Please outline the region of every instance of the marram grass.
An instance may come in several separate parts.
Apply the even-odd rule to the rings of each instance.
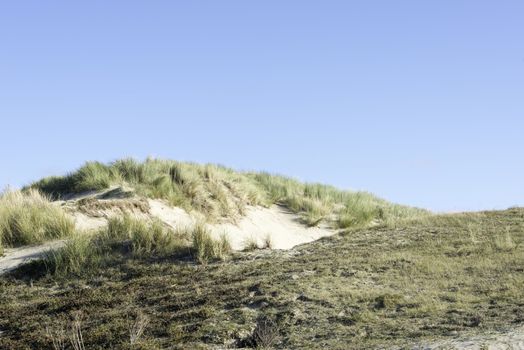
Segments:
[[[110,218],[107,226],[93,234],[85,233],[78,233],[72,236],[62,248],[48,252],[43,262],[48,272],[53,275],[65,277],[69,275],[81,276],[96,271],[100,268],[113,262],[119,258],[151,258],[168,257],[172,255],[193,256],[195,260],[202,264],[219,259],[223,260],[232,250],[227,236],[223,235],[218,239],[213,238],[204,225],[199,224],[192,228],[173,230],[157,220],[147,220],[129,216]]]
[[[316,184],[305,184],[290,178],[266,173],[251,173],[237,172],[225,167],[210,164],[204,165],[149,158],[142,162],[127,158],[107,164],[96,162],[89,162],[76,171],[65,176],[46,178],[32,184],[27,188],[36,188],[54,198],[59,198],[72,193],[106,189],[110,187],[126,184],[134,188],[137,193],[145,197],[165,199],[173,205],[203,213],[209,222],[222,218],[233,218],[244,214],[247,205],[264,205],[280,204],[299,214],[306,225],[314,226],[326,221],[332,226],[340,228],[362,227],[379,224],[388,224],[399,220],[419,218],[428,215],[428,211],[390,203],[366,192],[343,191],[331,186]]]
[[[74,221],[59,207],[50,202],[46,195],[41,194],[37,189],[31,189],[23,192],[7,190],[0,195],[0,246],[14,246],[38,243],[49,240],[62,238],[71,235],[74,231]]]

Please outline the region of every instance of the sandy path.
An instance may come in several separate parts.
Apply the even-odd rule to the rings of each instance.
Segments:
[[[30,261],[42,258],[46,252],[62,247],[65,243],[65,241],[53,241],[38,245],[27,246],[16,248],[9,248],[5,249],[4,256],[0,257],[0,275],[2,275],[17,268],[18,267]]]
[[[429,344],[422,344],[413,347],[413,350],[431,350],[444,349],[448,350],[452,349],[461,350],[513,350],[524,349],[524,326],[521,326],[510,331],[502,333],[495,333],[471,336],[472,337],[460,337],[455,339],[445,340]]]

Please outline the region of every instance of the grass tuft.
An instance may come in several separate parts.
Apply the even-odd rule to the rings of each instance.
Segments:
[[[177,253],[186,248],[189,237],[188,233],[184,231],[173,231],[158,220],[148,221],[125,215],[124,216],[110,218],[107,226],[95,234],[79,233],[68,240],[63,248],[48,253],[44,261],[47,271],[53,275],[62,276],[88,274],[110,261],[114,253],[130,254],[134,257],[159,256],[164,256]]]
[[[102,252],[99,246],[93,243],[92,237],[83,234],[79,234],[72,237],[66,243],[64,247],[56,250],[49,251],[43,261],[43,263],[48,273],[57,276],[62,276],[75,275],[79,276],[87,273],[99,267],[102,261]]]
[[[223,260],[231,251],[231,246],[228,238],[226,234],[221,235],[220,239],[217,240],[213,238],[208,230],[201,224],[195,226],[192,233],[192,245],[193,253],[197,261],[204,264],[210,261],[218,259]]]
[[[244,242],[243,251],[247,252],[254,251],[260,248],[258,244],[257,239],[253,237],[248,237]]]
[[[46,196],[41,194],[38,190],[32,189],[25,192],[9,190],[0,195],[0,252],[2,246],[14,246],[39,243],[46,240],[62,238],[73,234],[74,230],[74,222],[61,208],[52,204]]]

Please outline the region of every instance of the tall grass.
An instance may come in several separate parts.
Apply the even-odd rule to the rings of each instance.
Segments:
[[[155,220],[148,222],[141,220],[135,219],[129,216],[125,216],[122,218],[114,218],[109,220],[107,231],[109,240],[126,240],[130,242],[133,254],[146,256],[154,254],[159,255],[164,255],[172,253],[184,246],[189,238],[189,234],[185,231],[175,231],[166,227],[160,220]]]
[[[82,274],[102,265],[105,260],[109,259],[112,253],[130,253],[133,257],[170,254],[183,245],[183,234],[174,231],[166,227],[160,221],[147,221],[125,215],[124,216],[110,218],[107,226],[93,235],[81,234],[72,237],[63,248],[48,253],[45,261],[48,271],[55,275]]]
[[[197,261],[201,263],[206,263],[212,260],[219,259],[224,259],[231,251],[231,246],[227,236],[224,233],[218,240],[213,238],[207,229],[202,225],[196,225],[192,234],[192,243],[193,253]]]
[[[48,272],[56,276],[81,275],[88,274],[119,256],[137,258],[156,256],[158,257],[191,253],[199,263],[204,263],[218,259],[224,259],[232,250],[226,235],[214,240],[202,224],[190,229],[175,231],[156,220],[148,221],[129,216],[109,218],[108,226],[93,234],[80,234],[72,236],[62,248],[47,253],[44,262]]]
[[[74,222],[61,208],[52,204],[46,196],[41,194],[38,190],[32,189],[24,192],[8,190],[0,195],[0,251],[2,246],[14,246],[28,244],[39,243],[46,240],[61,238],[71,235],[74,231]]]
[[[429,211],[391,203],[366,192],[356,191],[344,191],[328,185],[302,183],[286,177],[264,173],[250,173],[249,177],[254,179],[266,192],[271,202],[279,203],[302,215],[303,221],[310,226],[314,226],[324,220],[334,220],[337,228],[363,227],[372,224],[388,224],[403,219],[412,219],[429,215]]]
[[[48,252],[43,260],[43,263],[49,273],[58,276],[66,276],[71,274],[78,275],[84,274],[100,266],[103,260],[104,250],[101,246],[96,244],[94,238],[87,235],[79,234],[73,236],[66,242],[65,246],[56,250],[52,250]]]
[[[243,213],[246,205],[254,205],[263,204],[265,198],[259,187],[250,179],[230,169],[215,165],[202,165],[149,158],[143,162],[138,162],[133,159],[123,159],[107,164],[96,162],[89,162],[76,171],[65,176],[46,178],[32,184],[28,188],[36,188],[48,194],[54,198],[59,198],[71,193],[106,189],[113,185],[129,184],[140,194],[148,197],[165,199],[173,205],[201,212],[209,218],[228,217]]]
[[[342,191],[332,186],[317,184],[304,184],[290,178],[264,173],[242,173],[217,165],[206,165],[148,158],[143,163],[132,159],[123,159],[107,164],[96,162],[89,162],[75,172],[62,177],[52,177],[41,180],[29,186],[45,192],[54,198],[58,198],[67,194],[91,190],[101,190],[114,185],[127,184],[131,186],[140,194],[147,197],[165,199],[173,205],[200,212],[210,221],[223,217],[229,218],[244,214],[247,205],[261,205],[268,206],[275,203],[281,204],[300,215],[304,223],[313,227],[323,222],[328,222],[339,228],[358,227],[374,224],[386,224],[400,219],[411,218],[427,215],[426,211],[390,203],[365,192]]]

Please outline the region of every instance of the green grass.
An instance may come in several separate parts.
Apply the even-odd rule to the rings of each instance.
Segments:
[[[71,237],[63,248],[49,252],[43,262],[48,272],[56,276],[67,276],[73,274],[79,276],[83,274],[87,275],[99,268],[112,262],[111,256],[117,251],[123,257],[130,255],[134,257],[140,257],[165,256],[175,254],[185,249],[187,252],[190,233],[184,230],[180,231],[175,231],[167,227],[158,220],[148,221],[125,215],[124,216],[110,218],[106,227],[93,234],[82,233]]]
[[[0,195],[0,252],[2,246],[14,246],[38,243],[48,240],[62,238],[73,234],[74,230],[74,222],[63,212],[61,208],[52,204],[46,196],[41,194],[38,190],[32,189],[24,192],[18,191],[6,191]]]
[[[106,164],[95,162],[89,162],[76,171],[63,177],[46,178],[32,184],[29,188],[36,188],[57,199],[71,193],[106,189],[112,186],[127,184],[142,196],[165,199],[173,205],[200,212],[210,221],[220,218],[232,218],[244,214],[247,205],[262,205],[267,206],[277,203],[285,206],[302,217],[304,225],[315,226],[323,222],[339,228],[358,227],[391,223],[395,221],[429,215],[428,211],[390,203],[366,192],[341,191],[331,186],[316,184],[305,184],[290,178],[266,173],[244,173],[216,165],[203,165],[150,158],[141,163],[131,159],[125,159]]]
[[[48,252],[44,258],[39,264],[45,266],[46,272],[55,276],[59,276],[63,277],[89,275],[93,271],[101,267],[103,262],[104,250],[100,246],[96,244],[92,237],[84,234],[80,234],[71,237],[66,243],[64,247]]]
[[[226,235],[224,233],[218,240],[213,238],[209,232],[202,224],[195,226],[192,233],[192,244],[193,254],[199,262],[204,264],[217,259],[224,260],[231,251],[231,245]]]
[[[86,348],[125,349],[129,347],[129,310],[139,310],[149,316],[150,322],[137,347],[144,349],[201,349],[252,346],[260,336],[260,319],[271,320],[265,333],[275,339],[274,349],[358,349],[403,347],[411,349],[416,342],[430,342],[459,334],[483,334],[524,324],[524,208],[505,211],[432,216],[392,225],[349,230],[345,233],[300,246],[291,251],[258,251],[254,253],[234,253],[231,259],[203,264],[182,258],[124,255],[121,250],[111,250],[105,258],[111,262],[93,270],[92,275],[34,276],[36,266],[0,279],[0,348],[50,348],[50,341],[44,330],[66,322],[71,314],[79,311],[83,313],[86,326],[83,331]]]
[[[229,217],[242,214],[246,205],[254,205],[263,204],[264,198],[260,190],[255,183],[242,175],[224,167],[213,165],[202,165],[155,159],[148,159],[141,163],[131,159],[122,159],[109,164],[104,164],[97,162],[89,162],[76,171],[63,177],[56,177],[46,178],[32,184],[27,188],[37,188],[55,198],[59,198],[72,193],[102,190],[114,185],[128,184],[143,196],[168,200],[172,205],[179,206],[189,210],[196,210],[204,214],[210,219],[221,217]]]
[[[203,225],[196,225],[195,227],[176,231],[169,228],[158,220],[144,220],[125,215],[126,216],[110,218],[107,226],[93,234],[83,233],[72,236],[66,243],[64,247],[48,253],[41,265],[45,266],[46,272],[55,277],[67,278],[69,276],[90,276],[101,268],[129,258],[157,259],[162,257],[175,256],[192,256],[198,262],[203,264],[217,260],[224,260],[231,252],[231,247],[226,235],[222,235],[219,239],[214,239]]]
[[[429,216],[429,212],[425,210],[391,203],[366,192],[344,191],[328,185],[301,183],[291,178],[263,173],[252,173],[247,175],[253,179],[263,188],[271,202],[280,203],[297,213],[301,213],[305,223],[311,226],[315,226],[324,220],[328,221],[334,221],[334,226],[339,228],[362,227],[373,225],[387,225],[402,220],[416,219]]]

